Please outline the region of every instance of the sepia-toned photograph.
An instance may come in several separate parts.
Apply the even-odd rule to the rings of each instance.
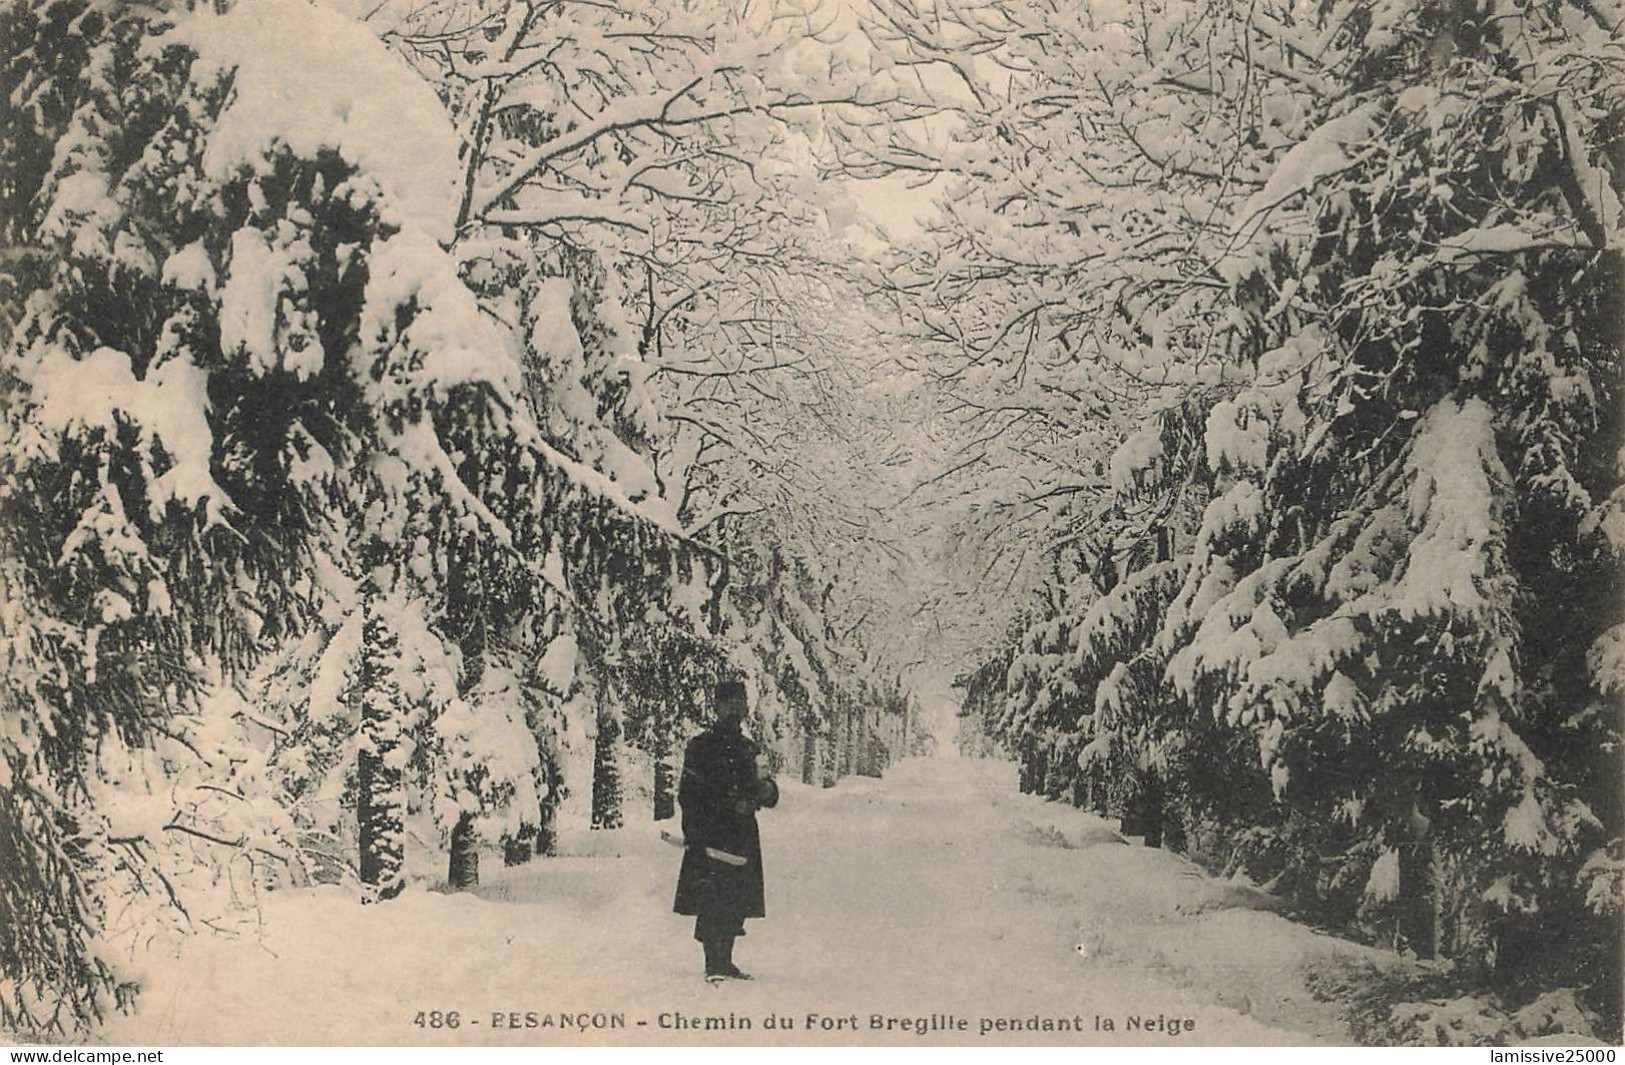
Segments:
[[[1561,1047],[1601,1063],[1621,1044],[1625,822],[1625,3],[1620,0],[0,0],[0,1042],[11,1061],[76,1061],[62,1047]]]

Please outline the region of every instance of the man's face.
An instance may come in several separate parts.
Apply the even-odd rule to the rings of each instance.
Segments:
[[[717,716],[720,721],[742,721],[747,711],[747,704],[745,698],[735,697],[721,699],[717,705]]]

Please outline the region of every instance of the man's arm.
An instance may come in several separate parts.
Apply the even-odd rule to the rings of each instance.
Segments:
[[[705,763],[704,747],[698,737],[689,743],[685,751],[677,798],[681,811],[681,824],[685,841],[692,845],[702,845],[707,842],[716,816],[718,797],[712,776]]]
[[[759,750],[753,747],[752,768],[753,780],[749,799],[747,801],[753,810],[763,808],[774,808],[779,800],[779,791],[776,783],[770,774],[763,769]]]

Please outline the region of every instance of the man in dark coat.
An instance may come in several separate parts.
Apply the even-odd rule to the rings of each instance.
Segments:
[[[732,962],[733,939],[744,934],[743,920],[765,916],[764,882],[756,810],[778,803],[778,787],[759,767],[756,745],[742,734],[740,727],[747,710],[745,686],[739,681],[724,681],[715,689],[716,719],[712,726],[692,739],[686,748],[678,794],[685,847],[673,911],[696,917],[695,938],[703,944],[707,978],[750,979]]]

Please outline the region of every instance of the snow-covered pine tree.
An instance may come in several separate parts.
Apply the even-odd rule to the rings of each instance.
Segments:
[[[1297,830],[1323,852],[1340,840],[1373,861],[1343,870],[1344,882],[1364,876],[1367,903],[1411,894],[1383,878],[1391,871],[1429,896],[1410,904],[1444,913],[1412,930],[1411,946],[1483,965],[1524,954],[1518,943],[1587,925],[1575,888],[1583,857],[1617,834],[1618,725],[1584,656],[1619,618],[1620,559],[1600,520],[1619,479],[1618,168],[1602,148],[1625,116],[1625,97],[1597,60],[1611,49],[1612,32],[1581,5],[1545,4],[1503,19],[1475,6],[1430,4],[1402,13],[1356,3],[1334,34],[1358,102],[1325,110],[1236,218],[1241,255],[1221,268],[1232,280],[1253,372],[1244,387],[1209,413],[1205,455],[1230,518],[1198,541],[1188,590],[1201,581],[1223,593],[1199,627],[1180,597],[1173,610],[1191,618],[1168,674],[1187,694],[1214,680],[1215,715],[1252,731],[1277,795],[1289,795]],[[1607,773],[1585,751],[1609,752]],[[1219,565],[1241,578],[1213,579]]]
[[[245,707],[229,698],[230,680],[250,661],[257,638],[307,611],[297,594],[268,581],[291,563],[293,538],[272,530],[245,537],[248,471],[218,460],[225,395],[210,390],[220,369],[201,295],[191,290],[186,242],[217,231],[215,220],[170,194],[196,164],[200,129],[218,108],[218,97],[178,108],[190,60],[183,50],[147,48],[164,23],[163,7],[64,3],[6,6],[7,140],[3,160],[9,242],[23,251],[8,266],[1,377],[5,381],[4,628],[8,652],[0,818],[13,844],[0,887],[5,903],[3,1021],[22,1030],[62,1032],[88,1025],[129,996],[116,956],[125,942],[223,915],[211,886],[249,893],[275,876],[265,859],[297,878],[303,865],[278,839],[285,825],[268,797]],[[106,899],[149,899],[109,924]]]
[[[594,736],[591,817],[591,826],[596,829],[620,828],[624,820],[621,756],[622,726],[619,709],[613,703],[614,696],[607,681],[597,689],[597,710]]]
[[[628,511],[624,494],[586,475],[544,441],[518,405],[518,374],[505,333],[487,321],[444,246],[445,191],[457,183],[457,143],[435,95],[360,25],[309,4],[246,0],[223,15],[84,3],[6,6],[9,129],[4,166],[8,239],[39,252],[8,259],[3,371],[7,392],[5,604],[9,668],[3,821],[23,864],[4,880],[7,1024],[65,1028],[102,1016],[124,983],[109,944],[140,929],[102,927],[104,898],[149,894],[158,905],[125,912],[182,925],[198,910],[193,881],[245,888],[307,873],[341,879],[359,852],[388,893],[398,855],[400,801],[432,810],[446,832],[499,837],[542,815],[559,782],[539,765],[531,700],[512,663],[514,621],[557,611],[540,592],[583,572],[603,585],[574,527],[607,528]],[[634,536],[615,566],[665,557],[659,531]],[[363,563],[388,572],[389,598],[363,591]],[[356,558],[351,544],[377,541],[383,561]],[[406,118],[411,144],[390,133]],[[57,924],[30,918],[43,904]]]
[[[972,411],[1017,408],[1030,423],[1086,414],[1120,435],[1108,485],[1054,451],[1059,491],[1100,498],[1103,507],[1059,524],[1058,540],[1096,535],[1105,520],[1123,576],[1071,626],[1077,648],[1052,667],[1087,697],[1084,760],[1120,781],[1151,771],[1237,862],[1342,920],[1377,920],[1385,906],[1441,907],[1444,919],[1409,922],[1409,946],[1462,958],[1469,970],[1523,956],[1531,936],[1612,943],[1619,828],[1616,658],[1621,558],[1611,528],[1619,510],[1618,164],[1609,147],[1621,123],[1613,25],[1590,4],[1349,3],[1293,4],[1092,6],[1062,12],[1011,2],[959,13],[955,30],[998,50],[1018,76],[944,167],[974,167],[1013,192],[983,184],[952,216],[961,285],[994,287],[999,298],[963,310],[967,335],[988,341],[948,374]],[[943,37],[896,6],[888,23],[919,57]],[[1148,524],[1130,520],[1150,478],[1184,492]],[[1595,999],[1617,1009],[1608,963],[1586,961]],[[1039,370],[1017,349],[1037,338],[1066,356]],[[1020,389],[1033,372],[1048,374],[1039,397]],[[1018,149],[1067,142],[1077,153]],[[1097,385],[1123,382],[1105,405]],[[1082,126],[1090,138],[1050,136]]]

